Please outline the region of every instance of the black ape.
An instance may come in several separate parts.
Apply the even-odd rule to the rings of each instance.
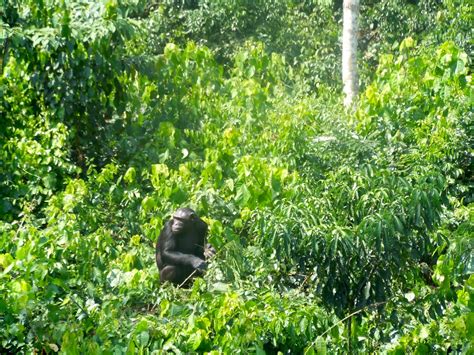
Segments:
[[[161,282],[168,281],[178,285],[183,283],[196,269],[199,275],[208,267],[204,257],[209,255],[209,251],[205,249],[205,240],[208,227],[206,223],[190,208],[179,208],[174,214],[172,218],[166,223],[159,236],[156,248],[156,260],[160,273],[160,278]],[[212,255],[212,249],[210,254]]]

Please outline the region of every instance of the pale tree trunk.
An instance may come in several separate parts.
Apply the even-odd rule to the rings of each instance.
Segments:
[[[344,0],[343,5],[343,24],[342,47],[342,74],[344,98],[344,105],[349,108],[355,104],[355,99],[357,96],[359,87],[358,82],[358,78],[357,61],[356,57],[357,53],[357,38],[358,26],[359,4],[359,0]]]

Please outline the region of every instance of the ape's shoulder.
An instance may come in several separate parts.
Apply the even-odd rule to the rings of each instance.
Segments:
[[[161,228],[160,236],[164,234],[169,235],[171,232],[172,219],[171,219],[166,222],[165,223],[162,229]]]
[[[200,233],[205,234],[207,233],[208,229],[208,224],[201,219],[199,221],[199,226],[198,226]]]
[[[160,233],[157,240],[156,247],[157,250],[163,248],[164,244],[169,244],[169,240],[171,239],[172,233],[171,226],[172,220],[168,220],[164,225],[160,232]]]

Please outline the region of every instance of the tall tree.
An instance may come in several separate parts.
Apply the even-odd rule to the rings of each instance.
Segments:
[[[354,104],[354,100],[358,93],[358,78],[357,61],[356,57],[357,53],[357,41],[359,6],[359,0],[344,0],[343,5],[343,25],[342,48],[342,67],[343,91],[345,96],[344,100],[344,104],[347,108]]]

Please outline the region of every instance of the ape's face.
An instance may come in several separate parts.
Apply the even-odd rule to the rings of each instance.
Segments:
[[[171,230],[173,234],[178,234],[189,230],[193,228],[199,220],[199,218],[195,212],[195,211],[189,208],[179,208],[174,214],[172,218]]]

